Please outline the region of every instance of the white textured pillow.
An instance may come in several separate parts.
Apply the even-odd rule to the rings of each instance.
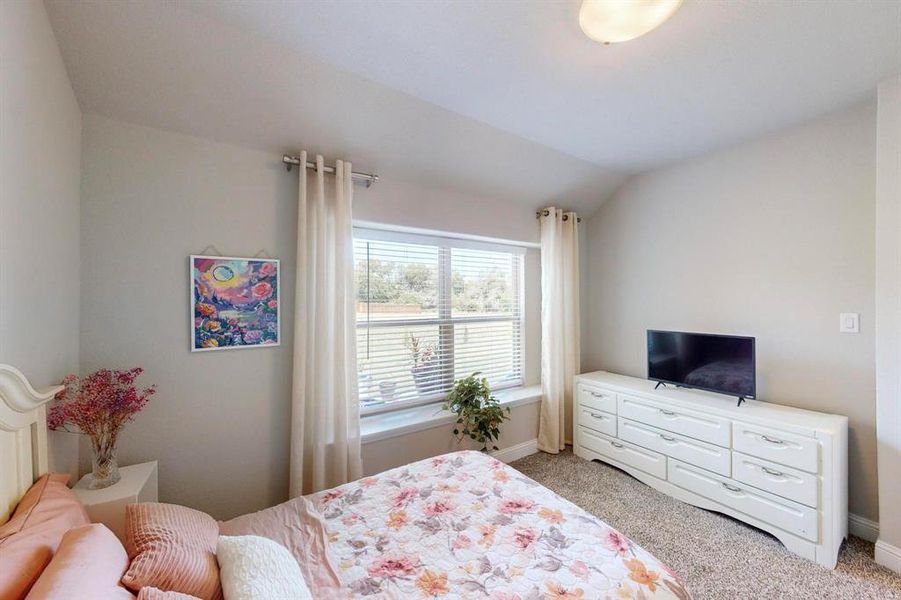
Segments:
[[[269,539],[258,536],[219,536],[217,547],[217,558],[219,565],[221,583],[225,600],[254,600],[262,598],[279,598],[305,600],[312,600],[312,596],[295,559],[285,547]]]

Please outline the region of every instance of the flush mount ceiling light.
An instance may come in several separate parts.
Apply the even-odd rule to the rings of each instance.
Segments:
[[[606,44],[629,41],[649,32],[668,20],[681,4],[683,0],[583,0],[579,15],[580,27],[587,36],[595,41]]]

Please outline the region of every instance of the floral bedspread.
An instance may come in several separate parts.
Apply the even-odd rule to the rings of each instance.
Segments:
[[[379,598],[489,598],[493,600],[564,600],[689,598],[677,575],[647,552],[600,520],[499,461],[479,452],[457,452],[408,465],[309,496],[327,523],[329,539],[328,551],[342,582],[356,596]]]

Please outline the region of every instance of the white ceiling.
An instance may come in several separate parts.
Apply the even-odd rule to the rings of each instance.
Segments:
[[[633,170],[658,165],[845,106],[871,93],[879,79],[901,69],[901,3],[897,0],[822,0],[686,1],[669,22],[639,40],[605,47],[589,40],[578,28],[579,1],[363,1],[319,2],[233,0],[228,2],[187,3],[193,9],[257,31],[305,53],[446,108],[596,164]]]
[[[623,175],[486,125],[294,51],[278,43],[187,10],[182,5],[153,1],[109,2],[105,0],[47,0],[46,4],[81,110],[139,124],[273,152],[273,165],[280,166],[282,152],[303,149],[353,161],[354,170],[378,173],[384,179],[411,182],[483,198],[519,201],[533,208],[552,201],[587,214],[621,183]]]
[[[400,178],[495,197],[514,198],[533,205],[558,198],[584,211],[598,205],[626,174],[727,145],[852,104],[872,94],[878,80],[901,69],[901,0],[706,2],[688,0],[663,27],[637,40],[607,47],[590,42],[577,27],[578,0],[501,2],[422,0],[303,2],[283,0],[211,2],[199,0],[123,2],[47,0],[46,4],[82,109],[147,125],[275,151],[300,148],[353,158],[355,165]]]

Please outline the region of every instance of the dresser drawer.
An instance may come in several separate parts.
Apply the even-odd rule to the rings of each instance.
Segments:
[[[814,542],[818,542],[818,514],[817,510],[708,472],[678,461],[669,459],[668,478],[671,483],[764,522]]]
[[[619,394],[618,398],[619,410],[618,414],[629,419],[650,425],[686,436],[728,448],[730,444],[731,431],[729,420],[695,411],[670,406],[665,404],[630,396]]]
[[[579,409],[578,423],[582,426],[589,428],[614,437],[617,435],[617,419],[615,415],[582,406]]]
[[[718,473],[729,477],[731,469],[731,461],[729,449],[717,446],[619,417],[618,430],[618,437],[621,439]]]
[[[609,413],[616,414],[617,410],[617,397],[615,393],[608,390],[586,386],[583,384],[579,384],[578,389],[578,404],[594,409],[605,411]]]
[[[666,457],[650,450],[636,446],[632,444],[611,438],[587,428],[580,426],[578,433],[578,444],[591,451],[621,463],[635,468],[661,479],[666,479]]]
[[[812,507],[818,507],[819,491],[819,478],[815,475],[773,463],[736,452],[732,452],[732,478],[755,487]]]
[[[782,432],[764,427],[736,422],[733,422],[733,448],[740,452],[813,473],[819,473],[819,443],[817,439]]]

